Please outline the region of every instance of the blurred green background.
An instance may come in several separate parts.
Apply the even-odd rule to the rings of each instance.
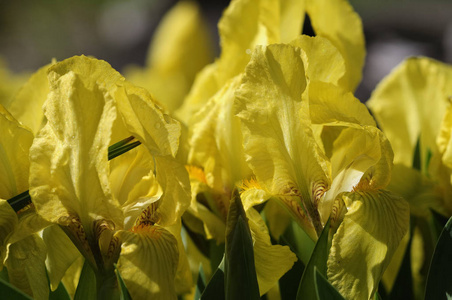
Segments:
[[[34,71],[54,58],[61,60],[74,55],[85,54],[106,60],[115,68],[121,71],[124,66],[131,64],[143,65],[148,45],[155,29],[165,13],[177,0],[136,0],[132,1],[108,0],[0,0],[0,56],[13,72]],[[357,91],[357,97],[365,102],[377,83],[405,57],[415,55],[425,55],[446,62],[452,63],[452,0],[409,0],[400,1],[378,0],[351,0],[351,3],[363,19],[368,53],[363,82]],[[216,25],[222,11],[228,4],[228,0],[216,1],[198,1],[210,26],[210,31],[214,40],[218,40]],[[217,54],[219,49],[216,43]]]

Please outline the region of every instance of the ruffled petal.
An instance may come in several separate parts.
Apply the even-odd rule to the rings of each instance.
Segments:
[[[241,78],[239,75],[233,79],[224,86],[217,94],[212,97],[204,108],[194,116],[194,121],[191,126],[190,150],[188,159],[188,163],[194,165],[202,167],[204,171],[208,185],[216,191],[223,193],[230,193],[235,183],[251,175],[251,171],[245,161],[245,155],[243,150],[242,141],[243,140],[240,128],[240,120],[234,114],[234,107],[235,91],[240,84]]]
[[[425,170],[428,151],[436,152],[436,138],[439,133],[442,120],[448,105],[447,99],[452,95],[452,67],[427,58],[411,58],[406,60],[397,67],[384,79],[380,83],[374,91],[370,99],[367,103],[380,126],[388,138],[394,150],[394,163],[400,163],[408,167],[412,166],[415,149],[419,138],[420,142],[421,166]]]
[[[339,80],[344,76],[346,69],[344,59],[336,47],[326,38],[319,36],[311,37],[306,35],[302,35],[290,42],[290,44],[301,49],[301,55],[305,68],[307,80],[312,81],[316,81],[329,82],[337,85]]]
[[[399,244],[409,227],[409,207],[406,201],[395,195],[383,190],[365,190],[341,194],[348,210],[342,222],[333,238],[330,252],[327,263],[328,267],[327,274],[329,280],[346,299],[371,299],[376,291],[381,278]]]
[[[247,160],[259,183],[273,195],[280,198],[295,215],[295,219],[301,220],[306,218],[300,205],[306,209],[316,226],[316,230],[320,232],[319,218],[315,214],[315,207],[323,194],[328,189],[330,182],[330,168],[329,163],[316,142],[306,114],[308,107],[306,102],[301,100],[306,84],[303,63],[298,49],[288,45],[271,45],[267,47],[257,47],[248,66],[240,88],[236,94],[236,106],[238,115],[241,119],[244,138],[244,146]]]
[[[135,299],[176,299],[175,280],[179,257],[177,241],[175,237],[169,232],[163,228],[158,226],[144,226],[135,232],[121,231],[116,234],[122,241],[121,252],[117,267],[121,275],[124,280],[130,294]]]
[[[170,155],[175,156],[177,152],[181,130],[179,122],[164,113],[151,96],[145,89],[137,87],[125,81],[116,91],[114,95],[118,107],[118,111],[122,117],[125,124],[130,133],[144,144],[153,155]]]
[[[330,83],[315,81],[311,81],[305,94],[304,93],[304,98],[309,101],[310,120],[313,124],[317,124],[337,126],[361,126],[365,125],[372,126],[376,126],[375,121],[364,104],[363,104],[349,92],[340,87]]]
[[[192,91],[187,97],[180,113],[184,117],[184,121],[190,120],[191,116],[201,108],[227,81],[243,72],[245,67],[249,61],[251,53],[256,45],[265,45],[273,43],[288,42],[292,40],[301,33],[305,10],[305,1],[287,0],[274,1],[254,0],[233,0],[226,9],[218,24],[220,40],[222,50],[220,58],[214,63],[206,67],[198,77],[193,86]]]
[[[47,123],[37,135],[30,151],[30,194],[39,214],[50,222],[65,225],[66,216],[78,216],[89,235],[95,219],[108,219],[122,225],[123,215],[117,202],[112,198],[109,190],[107,153],[113,123],[117,115],[114,101],[110,94],[116,83],[122,77],[105,62],[85,57],[74,57],[52,66],[49,70],[50,92],[44,108]]]

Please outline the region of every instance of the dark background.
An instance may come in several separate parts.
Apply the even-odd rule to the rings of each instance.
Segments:
[[[125,65],[134,64],[143,65],[150,39],[157,25],[166,11],[177,1],[173,0],[135,0],[131,1],[109,0],[0,0],[0,57],[13,72],[33,71],[47,63],[53,58],[60,60],[79,54],[91,55],[109,62],[114,68],[121,70]],[[448,0],[350,0],[352,4],[363,20],[368,54],[362,82],[355,95],[363,101],[367,100],[375,85],[394,67],[406,57],[414,55],[425,55],[452,64],[452,1]],[[225,0],[217,1],[199,0],[205,17],[210,25],[210,31],[214,40],[218,40],[216,24],[229,1]],[[215,46],[218,54],[218,42]]]

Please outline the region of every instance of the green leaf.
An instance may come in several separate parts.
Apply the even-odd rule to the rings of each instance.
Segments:
[[[438,239],[442,231],[448,220],[448,218],[447,218],[435,211],[436,210],[431,209],[432,216],[430,222],[431,220],[432,226],[432,230],[434,231],[435,239]]]
[[[291,300],[296,298],[298,285],[301,279],[304,269],[303,263],[298,259],[294,264],[292,268],[287,273],[283,275],[279,281],[281,300]]]
[[[303,263],[305,266],[308,263],[313,251],[315,244],[314,242],[304,231],[296,222],[292,221],[280,239],[283,243],[289,245],[291,249]]]
[[[80,276],[78,285],[75,293],[74,300],[86,300],[97,299],[97,294],[96,277],[94,272],[88,262],[85,260]]]
[[[26,300],[32,300],[32,298],[17,288],[12,285],[8,282],[1,278],[0,279],[0,294],[2,299]]]
[[[55,291],[51,291],[49,295],[49,300],[71,300],[71,298],[64,285],[60,282],[60,283]]]
[[[318,270],[314,265],[314,268],[313,273],[315,274],[314,279],[314,283],[316,294],[317,299],[320,300],[345,300],[341,295]],[[316,299],[314,298],[306,298],[309,299]]]
[[[131,300],[131,297],[120,273],[118,269],[117,270],[117,266],[115,263],[115,272],[119,283],[120,291],[120,300]]]
[[[202,267],[202,264],[200,264],[198,275],[197,283],[195,293],[194,299],[198,299],[202,296],[201,295],[205,289],[206,285],[206,281],[204,271]]]
[[[449,298],[452,293],[452,283],[451,285],[452,272],[452,216],[446,224],[446,225],[441,233],[436,246],[431,263],[428,275],[426,288],[425,299],[444,299]]]
[[[231,203],[227,219],[226,234],[225,272],[225,287],[226,299],[236,300],[237,299],[260,299],[259,288],[256,275],[254,260],[253,243],[247,219],[239,194],[235,190]]]
[[[387,299],[391,300],[402,299],[414,299],[414,293],[412,280],[411,259],[411,248],[413,232],[415,224],[413,217],[412,216],[410,227],[410,238],[398,273],[392,289]]]
[[[314,268],[316,267],[321,274],[326,276],[327,267],[328,249],[329,251],[328,243],[328,239],[330,224],[330,218],[326,224],[314,248],[313,252],[309,261],[305,269],[301,280],[299,286],[297,295],[297,299],[315,299],[316,292],[314,286],[315,277]]]
[[[224,286],[225,282],[224,269],[224,257],[205,289],[201,297],[202,300],[224,300],[225,298],[225,291]]]

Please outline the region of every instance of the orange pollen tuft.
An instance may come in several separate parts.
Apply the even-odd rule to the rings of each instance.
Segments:
[[[205,184],[207,184],[207,182],[205,174],[203,169],[199,167],[191,165],[185,165],[187,172],[188,170],[189,176],[192,180],[193,179],[197,180]]]
[[[262,189],[262,188],[258,181],[253,177],[252,178],[243,180],[239,186],[238,186],[241,191],[241,193],[247,190],[252,189]]]

